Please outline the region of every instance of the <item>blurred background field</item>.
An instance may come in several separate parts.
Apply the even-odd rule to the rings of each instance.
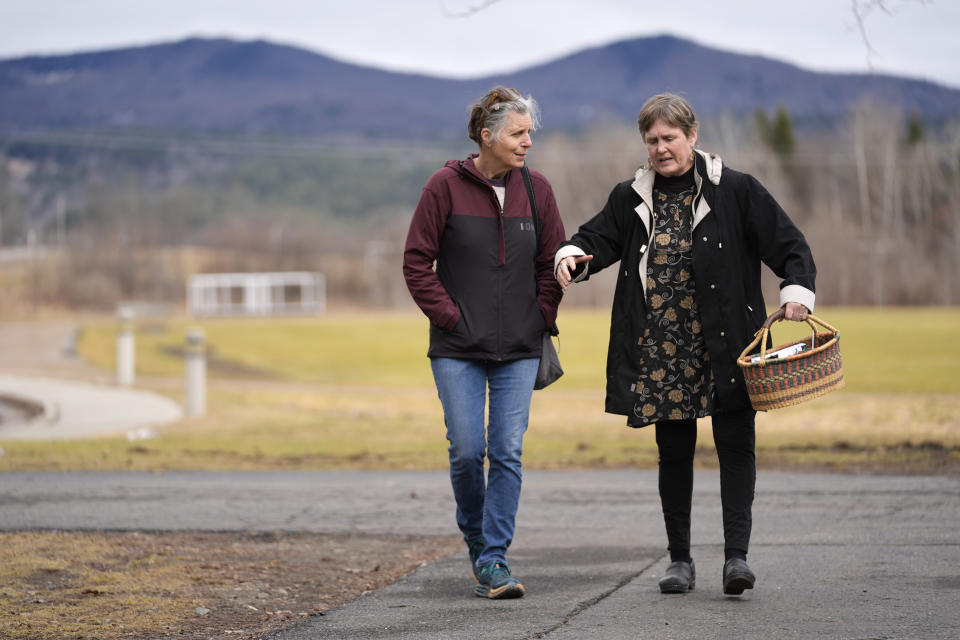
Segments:
[[[188,328],[203,327],[208,344],[209,414],[162,428],[154,438],[131,442],[123,437],[42,443],[4,441],[0,469],[323,469],[350,468],[443,469],[447,461],[442,416],[426,357],[427,320],[417,313],[353,312],[305,318],[187,320],[144,320],[137,325],[137,385],[183,401],[183,343]],[[960,343],[955,339],[960,310],[943,308],[818,308],[818,316],[840,328],[846,389],[798,406],[758,415],[758,460],[761,467],[893,471],[956,471],[960,466]],[[624,418],[602,413],[608,313],[600,310],[570,309],[561,311],[560,355],[567,374],[550,388],[535,393],[524,458],[527,468],[654,467],[657,459],[652,429],[627,429]],[[117,326],[111,318],[84,321],[77,346],[80,355],[105,373],[112,370]],[[701,422],[699,465],[715,466],[709,420]],[[778,323],[772,328],[775,343],[786,342],[809,331],[806,324]]]

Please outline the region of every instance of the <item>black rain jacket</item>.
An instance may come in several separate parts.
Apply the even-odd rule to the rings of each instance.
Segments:
[[[765,320],[765,306],[761,289],[761,264],[766,264],[781,280],[781,302],[800,302],[813,311],[816,269],[807,240],[767,190],[752,176],[723,167],[720,158],[697,151],[695,159],[695,177],[698,187],[694,202],[693,269],[696,282],[695,298],[698,305],[714,383],[714,411],[731,411],[750,407],[743,376],[735,361]],[[633,395],[642,360],[641,342],[646,322],[646,265],[651,243],[648,230],[653,227],[652,200],[653,170],[640,169],[633,180],[623,181],[614,187],[603,210],[579,228],[578,232],[558,250],[556,261],[567,255],[593,254],[593,260],[580,266],[574,274],[575,282],[619,262],[620,269],[613,304],[607,361],[606,412],[630,416],[641,410]]]

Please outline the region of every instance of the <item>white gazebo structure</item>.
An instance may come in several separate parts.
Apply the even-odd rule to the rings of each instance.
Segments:
[[[187,281],[187,305],[189,314],[197,316],[236,315],[256,316],[323,313],[326,305],[326,292],[324,275],[318,273],[304,272],[275,272],[271,273],[219,273],[193,274]]]

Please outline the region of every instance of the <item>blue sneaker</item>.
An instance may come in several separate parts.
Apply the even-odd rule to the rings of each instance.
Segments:
[[[482,537],[471,540],[467,540],[468,552],[474,577],[477,582],[479,582],[479,569],[477,565],[477,560],[487,544]]]
[[[480,566],[477,576],[478,583],[475,588],[475,596],[496,599],[518,598],[523,596],[525,592],[523,585],[515,578],[511,574],[510,570],[506,564],[501,562],[496,562]]]

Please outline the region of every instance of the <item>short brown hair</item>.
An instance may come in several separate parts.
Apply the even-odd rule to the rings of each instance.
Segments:
[[[687,100],[678,95],[669,93],[663,93],[651,97],[643,106],[638,117],[638,126],[642,136],[653,126],[656,121],[661,119],[669,125],[681,129],[688,138],[690,137],[698,126],[692,107]]]

